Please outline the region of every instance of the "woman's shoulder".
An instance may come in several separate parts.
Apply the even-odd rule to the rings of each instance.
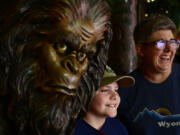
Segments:
[[[172,67],[173,65],[172,70],[172,74],[175,74],[176,76],[180,76],[180,64],[178,63],[173,63]]]
[[[173,70],[180,70],[180,63],[173,63]]]

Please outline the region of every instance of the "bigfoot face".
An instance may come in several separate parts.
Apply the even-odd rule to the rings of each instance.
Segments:
[[[75,95],[75,93],[78,89],[80,82],[81,77],[86,71],[88,67],[88,59],[92,58],[96,52],[96,38],[94,34],[87,27],[83,27],[83,24],[78,32],[76,29],[69,31],[62,29],[60,34],[58,33],[53,34],[59,36],[50,36],[54,38],[49,41],[45,41],[38,44],[38,50],[37,54],[38,58],[38,62],[41,70],[37,72],[39,73],[38,74],[36,82],[37,87],[39,87],[43,90],[47,92],[63,93],[69,95]],[[80,37],[78,36],[81,35]]]
[[[10,120],[14,121],[18,130],[19,134],[26,134],[27,131],[32,132],[29,134],[48,135],[50,134],[57,135],[71,134],[72,130],[74,126],[73,123],[82,107],[87,104],[93,94],[98,87],[104,70],[107,58],[106,54],[111,38],[110,17],[108,4],[103,0],[42,0],[41,3],[35,0],[33,1],[22,1],[18,6],[14,16],[10,17],[10,24],[4,32],[0,41],[2,46],[0,49],[1,69],[0,74],[4,76],[4,79],[1,79],[0,82],[12,99],[9,100],[8,109],[8,115]]]

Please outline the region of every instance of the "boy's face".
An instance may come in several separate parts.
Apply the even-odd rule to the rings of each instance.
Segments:
[[[89,111],[95,115],[97,115],[101,117],[115,117],[117,113],[117,109],[120,103],[120,97],[118,93],[118,86],[117,82],[114,82],[110,84],[105,86],[100,87],[96,92],[91,102],[90,103],[89,108],[88,112]]]

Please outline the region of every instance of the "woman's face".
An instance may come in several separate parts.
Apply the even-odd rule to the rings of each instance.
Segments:
[[[117,109],[120,103],[120,97],[118,93],[118,86],[117,82],[114,82],[110,84],[105,86],[100,87],[96,92],[91,102],[90,103],[88,111],[92,112],[91,113],[101,117],[115,117],[117,113]]]
[[[151,36],[148,42],[148,45],[146,46],[142,46],[139,53],[143,60],[143,62],[146,66],[146,67],[150,72],[163,73],[170,73],[171,71],[172,63],[177,49],[173,49],[169,43],[167,44],[165,48],[161,50],[156,48],[155,45],[150,43],[158,40],[162,40],[169,41],[174,39],[174,36],[171,30],[160,30],[155,32],[151,35]]]

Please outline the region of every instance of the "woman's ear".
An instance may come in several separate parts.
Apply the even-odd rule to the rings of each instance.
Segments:
[[[143,57],[144,56],[143,45],[139,44],[136,44],[136,48],[137,54],[138,56]]]

